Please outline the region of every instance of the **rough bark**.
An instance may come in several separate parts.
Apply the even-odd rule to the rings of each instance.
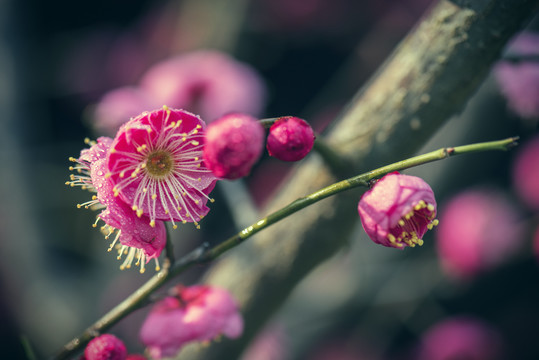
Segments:
[[[539,7],[538,0],[455,0],[441,1],[435,5],[416,27],[402,42],[370,82],[358,93],[327,134],[327,140],[354,164],[348,168],[349,173],[356,173],[410,156],[450,117],[461,110],[483,80],[507,41]],[[250,341],[263,324],[284,301],[298,282],[315,267],[335,253],[345,242],[357,218],[358,192],[351,192],[325,200],[294,215],[261,233],[254,239],[233,250],[213,267],[206,282],[228,288],[240,302],[246,322],[245,333],[241,340],[229,341],[225,339],[205,347],[196,345],[185,348],[179,355],[178,359],[237,359],[246,343]],[[300,164],[293,175],[273,200],[266,213],[339,179],[326,167],[318,156],[312,155]]]

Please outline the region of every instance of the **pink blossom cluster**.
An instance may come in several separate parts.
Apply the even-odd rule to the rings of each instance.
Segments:
[[[241,112],[259,117],[265,104],[266,92],[264,83],[260,75],[251,67],[234,59],[228,55],[214,50],[200,50],[169,58],[154,65],[144,73],[138,85],[121,87],[106,93],[95,107],[93,119],[93,125],[99,131],[112,135],[124,122],[148,109],[161,107],[165,104],[171,107],[184,109],[202,116],[208,123],[229,112]]]
[[[106,238],[115,234],[109,252],[118,241],[120,243],[118,257],[128,254],[121,268],[130,268],[134,260],[140,267],[140,272],[144,272],[146,263],[153,258],[160,269],[157,260],[166,242],[165,221],[170,221],[175,229],[178,222],[185,223],[190,222],[199,227],[198,223],[208,212],[207,202],[212,200],[209,195],[218,180],[202,161],[204,142],[205,123],[197,116],[185,111],[172,109],[165,106],[161,109],[143,113],[122,125],[115,138],[100,137],[96,142],[88,142],[92,147],[81,151],[79,159],[70,158],[77,164],[70,169],[76,171],[67,184],[81,187],[94,193],[91,200],[78,206],[101,210],[98,219],[106,222],[102,229]]]
[[[238,311],[238,306],[228,292],[219,288],[200,285],[186,287],[180,286],[174,287],[174,295],[166,297],[154,306],[142,326],[140,332],[140,339],[146,346],[148,352],[153,359],[159,359],[176,355],[185,344],[194,341],[206,342],[217,338],[222,335],[234,339],[240,336],[243,331],[243,320]]]

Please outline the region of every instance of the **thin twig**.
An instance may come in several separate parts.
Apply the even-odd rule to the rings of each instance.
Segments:
[[[205,245],[200,246],[178,260],[172,265],[167,257],[162,269],[140,288],[86,330],[79,336],[75,338],[65,345],[54,359],[65,359],[71,356],[85,345],[94,337],[102,333],[133,311],[141,306],[150,295],[170,279],[178,275],[197,264],[210,262],[229,250],[240,244],[260,231],[293,214],[306,207],[326,198],[356,187],[368,187],[370,181],[393,171],[399,171],[420,165],[444,159],[451,156],[469,153],[489,151],[506,151],[516,146],[518,137],[512,137],[502,140],[454,147],[444,148],[394,163],[333,184],[304,197],[298,199],[258,221],[213,247],[209,248]]]

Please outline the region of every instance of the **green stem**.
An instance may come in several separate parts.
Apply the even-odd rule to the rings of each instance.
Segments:
[[[171,265],[167,256],[162,270],[155,275],[130,296],[78,336],[65,345],[54,359],[65,359],[73,355],[89,342],[92,338],[102,333],[133,311],[141,306],[150,295],[167,281],[193,266],[197,264],[209,262],[214,260],[227,251],[243,242],[258,232],[308,206],[328,197],[359,186],[368,187],[371,181],[391,172],[404,170],[412,167],[447,158],[451,156],[469,153],[488,151],[506,151],[517,145],[518,136],[502,140],[441,149],[394,163],[348,179],[335,183],[304,197],[297,199],[286,206],[272,213],[212,248],[202,245],[181,258]]]

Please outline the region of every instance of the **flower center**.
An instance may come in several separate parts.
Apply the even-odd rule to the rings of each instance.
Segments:
[[[174,161],[170,153],[162,150],[158,150],[151,153],[147,156],[146,165],[146,170],[148,174],[157,178],[162,178],[168,175],[173,169]]]

